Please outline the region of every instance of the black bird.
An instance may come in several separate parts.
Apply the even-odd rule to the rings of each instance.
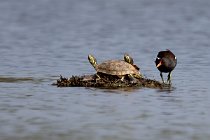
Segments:
[[[163,82],[164,83],[162,72],[167,73],[169,73],[168,76],[167,82],[170,84],[171,84],[171,73],[174,69],[176,67],[177,61],[176,57],[171,51],[167,49],[166,51],[160,51],[157,56],[155,63],[156,63],[156,66],[160,72],[160,75]]]

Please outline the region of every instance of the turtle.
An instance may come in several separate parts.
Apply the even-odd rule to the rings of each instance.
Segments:
[[[100,64],[97,64],[97,60],[96,59],[93,55],[89,54],[88,57],[88,59],[90,63],[95,69],[97,71],[97,75],[99,79],[101,77],[99,76],[106,75],[116,76],[118,77],[122,80],[120,81],[124,81],[125,76],[127,76],[131,79],[135,79],[135,78],[139,79],[143,77],[142,76],[140,72],[131,64],[122,60],[109,60],[105,61]]]
[[[133,58],[127,53],[125,53],[124,56],[124,61],[132,65],[138,70],[140,70],[140,69],[136,64],[135,66]]]

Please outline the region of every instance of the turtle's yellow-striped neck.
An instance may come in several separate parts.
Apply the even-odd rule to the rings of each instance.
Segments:
[[[93,55],[89,54],[88,57],[88,59],[91,65],[96,69],[96,68],[98,64],[97,65],[97,60],[96,59]]]

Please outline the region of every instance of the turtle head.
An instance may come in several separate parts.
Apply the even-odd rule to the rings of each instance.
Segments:
[[[93,55],[89,54],[88,57],[88,59],[91,65],[95,68],[96,68],[97,64],[97,60],[96,59]]]
[[[134,61],[133,63],[133,58],[131,57],[126,53],[124,55],[124,61],[132,65],[133,65]]]

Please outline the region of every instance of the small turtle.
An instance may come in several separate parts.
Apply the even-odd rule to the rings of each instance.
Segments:
[[[140,70],[140,69],[136,64],[135,66],[134,61],[132,57],[130,56],[128,55],[130,54],[125,53],[124,56],[124,61],[132,65],[138,70]]]
[[[95,57],[91,55],[88,55],[89,62],[90,62],[97,72],[97,75],[100,79],[100,75],[106,74],[109,75],[118,76],[123,81],[125,76],[127,75],[128,77],[133,79],[137,78],[141,78],[142,76],[138,70],[132,65],[122,60],[109,60],[105,61],[100,64],[97,64],[97,61]]]

